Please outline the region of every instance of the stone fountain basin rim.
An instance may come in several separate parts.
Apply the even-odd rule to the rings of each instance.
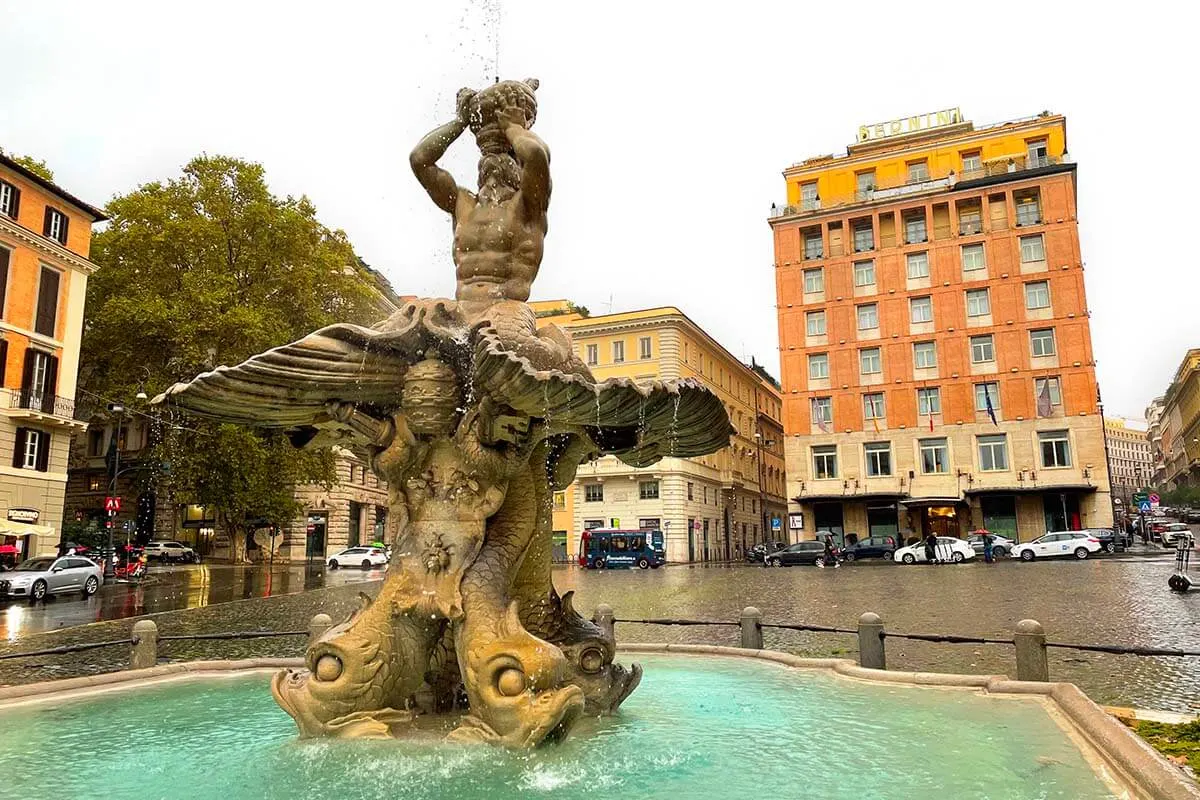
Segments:
[[[1154,800],[1200,800],[1200,788],[1181,771],[1071,683],[1014,681],[1005,676],[892,671],[863,668],[851,659],[807,658],[772,650],[753,650],[717,645],[628,643],[618,646],[618,651],[627,654],[645,653],[758,659],[793,668],[824,671],[843,679],[946,690],[968,690],[1001,697],[1019,697],[1038,699],[1096,772],[1118,796]],[[303,658],[256,658],[252,659],[192,661],[0,688],[0,711],[29,704],[67,700],[173,682],[238,676],[306,666]]]

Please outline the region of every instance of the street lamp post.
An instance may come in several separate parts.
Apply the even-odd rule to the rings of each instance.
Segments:
[[[116,426],[113,443],[114,457],[112,461],[111,472],[107,496],[115,497],[116,485],[119,473],[120,459],[120,444],[121,424],[125,409],[121,404],[111,403],[108,407],[109,411],[116,415]],[[113,528],[116,511],[110,508],[107,512],[107,548],[104,566],[103,576],[106,580],[115,577],[115,573],[113,565],[114,546],[113,537]]]

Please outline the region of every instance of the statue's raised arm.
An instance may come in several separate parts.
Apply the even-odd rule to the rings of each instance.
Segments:
[[[455,119],[435,129],[421,139],[410,155],[410,165],[417,179],[437,206],[448,213],[454,214],[461,189],[451,174],[437,165],[437,161],[443,156],[448,148],[468,127],[475,91],[463,87],[457,95],[457,113]]]
[[[497,117],[504,135],[512,147],[521,169],[521,198],[528,214],[535,217],[544,216],[548,208],[551,189],[551,181],[549,165],[550,155],[546,144],[526,126],[532,123],[526,119],[525,111],[519,106],[513,106],[498,111]]]

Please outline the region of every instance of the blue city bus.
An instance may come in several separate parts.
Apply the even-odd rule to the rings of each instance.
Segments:
[[[626,569],[636,567],[642,569],[657,568],[665,563],[665,546],[662,530],[631,530],[596,528],[583,531],[580,542],[579,565],[591,569]]]

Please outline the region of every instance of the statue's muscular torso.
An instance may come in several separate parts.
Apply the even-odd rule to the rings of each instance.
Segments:
[[[543,254],[546,223],[544,214],[533,219],[519,192],[507,199],[497,202],[484,201],[464,190],[459,190],[454,219],[454,237],[453,256],[456,266],[457,287],[456,298],[461,301],[491,303],[503,299],[528,301],[532,283],[537,274]]]

